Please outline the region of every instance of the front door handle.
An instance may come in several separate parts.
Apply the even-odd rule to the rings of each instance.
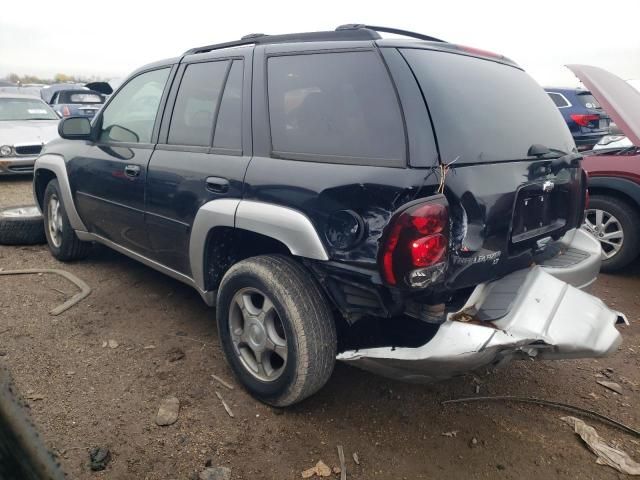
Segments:
[[[207,190],[213,193],[226,193],[229,189],[229,182],[227,179],[219,177],[207,177],[206,180],[206,186]]]
[[[124,169],[125,174],[129,177],[135,177],[139,176],[141,170],[140,166],[136,165],[127,165]]]

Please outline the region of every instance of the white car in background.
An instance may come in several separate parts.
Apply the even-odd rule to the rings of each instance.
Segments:
[[[0,176],[17,174],[32,173],[34,164],[44,144],[58,136],[57,128],[59,121],[58,115],[41,98],[14,93],[0,93]]]

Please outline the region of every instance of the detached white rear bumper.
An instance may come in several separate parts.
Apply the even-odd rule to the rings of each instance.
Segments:
[[[464,308],[448,317],[431,340],[418,348],[396,347],[383,347],[340,353],[338,359],[364,369],[389,377],[406,381],[425,382],[448,378],[488,365],[520,358],[560,359],[605,356],[615,351],[621,343],[621,337],[615,325],[625,320],[622,314],[610,309],[599,299],[561,280],[570,278],[581,287],[591,283],[587,276],[598,274],[600,249],[589,251],[587,257],[581,262],[583,269],[573,264],[568,275],[562,275],[565,269],[536,266],[514,273],[502,279],[477,286]],[[479,321],[477,312],[487,311],[498,306],[504,309],[504,315],[493,321]],[[582,245],[590,243],[590,239],[577,232],[576,238]]]

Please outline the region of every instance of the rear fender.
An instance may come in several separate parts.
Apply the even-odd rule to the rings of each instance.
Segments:
[[[190,264],[194,282],[200,290],[205,290],[205,252],[207,244],[207,239],[211,230],[217,227],[233,227],[257,233],[274,239],[285,245],[292,255],[317,260],[325,261],[329,259],[326,249],[313,225],[307,216],[297,210],[269,203],[234,199],[219,199],[208,202],[199,209],[194,221],[189,246]]]

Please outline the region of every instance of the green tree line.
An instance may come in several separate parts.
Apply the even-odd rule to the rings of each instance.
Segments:
[[[5,77],[7,81],[18,84],[41,84],[64,83],[85,83],[104,80],[102,78],[95,76],[80,76],[70,75],[63,73],[58,73],[53,76],[53,78],[44,78],[34,75],[24,74],[26,75],[20,75],[15,73],[11,73]]]

